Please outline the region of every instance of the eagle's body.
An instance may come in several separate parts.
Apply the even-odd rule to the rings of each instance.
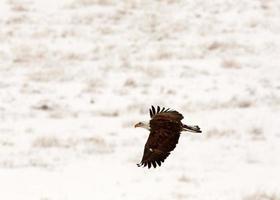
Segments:
[[[144,166],[144,167],[148,165],[149,169],[152,165],[154,168],[158,165],[161,166],[161,164],[169,155],[171,151],[175,148],[180,136],[181,131],[189,131],[198,133],[202,133],[198,126],[191,126],[185,125],[180,121],[184,118],[179,112],[168,109],[163,108],[161,109],[158,105],[156,110],[152,105],[150,112],[151,119],[148,123],[140,122],[134,126],[137,127],[142,127],[149,130],[150,134],[147,141],[145,145],[144,152],[142,159],[138,166]]]

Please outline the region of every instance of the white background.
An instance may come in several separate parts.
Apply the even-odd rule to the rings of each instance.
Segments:
[[[34,200],[116,200],[120,199],[135,200],[151,199],[156,200],[184,199],[203,200],[280,200],[280,133],[279,129],[280,99],[280,2],[276,0],[237,0],[189,1],[165,0],[159,1],[115,0],[66,0],[62,1],[48,0],[0,0],[0,198],[7,200],[19,199]],[[135,165],[140,162],[148,133],[145,129],[134,129],[134,123],[149,119],[148,109],[152,105],[159,105],[178,110],[185,116],[183,122],[200,126],[204,134],[182,134],[178,145],[161,167],[155,169],[139,168]]]

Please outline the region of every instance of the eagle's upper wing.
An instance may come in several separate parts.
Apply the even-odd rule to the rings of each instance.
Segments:
[[[183,115],[176,111],[172,110],[170,110],[170,108],[167,109],[164,107],[161,109],[158,105],[156,109],[154,106],[153,107],[152,105],[150,110],[149,108],[150,116],[153,119],[151,120],[158,118],[163,118],[161,117],[167,118],[178,121],[180,121],[184,118]]]
[[[175,111],[171,111],[162,109],[164,111],[160,111],[158,106],[159,112],[155,111],[153,106],[151,111],[150,111],[152,118],[150,121],[150,134],[147,141],[145,145],[144,152],[141,163],[138,166],[144,165],[144,167],[148,165],[148,168],[157,166],[158,163],[159,167],[163,161],[168,157],[171,151],[175,148],[180,136],[181,126],[181,120],[184,117],[179,113]]]

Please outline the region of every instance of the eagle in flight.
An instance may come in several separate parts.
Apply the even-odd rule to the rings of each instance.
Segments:
[[[181,131],[188,131],[198,133],[202,132],[198,126],[192,126],[183,124],[181,121],[184,117],[179,112],[172,110],[163,108],[151,106],[151,109],[149,109],[151,120],[148,122],[140,122],[135,125],[135,127],[141,127],[146,129],[150,131],[149,136],[144,148],[144,153],[141,162],[137,165],[138,167],[142,166],[150,168],[152,165],[155,169],[157,165],[161,167],[161,164],[169,155],[171,151],[175,149],[176,145],[178,142],[180,135]]]

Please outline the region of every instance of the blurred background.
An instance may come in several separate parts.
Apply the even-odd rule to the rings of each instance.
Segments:
[[[161,0],[150,1],[128,0],[65,0],[61,1],[49,0],[0,0],[0,189],[0,199],[56,200],[95,199],[101,200],[124,199],[135,200],[139,199],[168,200],[172,199],[239,200],[280,200],[279,174],[280,160],[280,134],[279,127],[280,101],[280,2],[276,0],[215,0],[211,1]],[[139,168],[135,165],[140,162],[148,133],[145,129],[134,129],[134,123],[149,119],[148,109],[152,105],[166,106],[179,111],[185,116],[183,122],[200,126],[204,134],[183,134],[176,148],[161,167],[154,169]]]

